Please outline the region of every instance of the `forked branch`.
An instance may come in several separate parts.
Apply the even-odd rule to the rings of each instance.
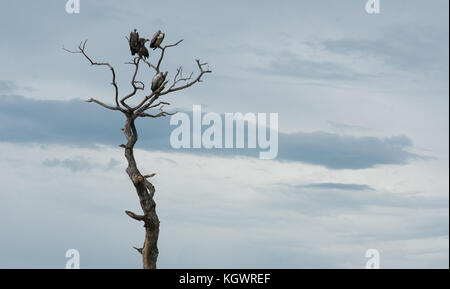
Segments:
[[[171,84],[165,92],[164,90],[169,81],[167,80],[155,91],[153,91],[146,95],[138,105],[132,107],[125,102],[136,95],[138,91],[145,91],[145,83],[136,79],[140,66],[141,61],[145,63],[157,73],[159,73],[161,64],[164,57],[166,49],[172,47],[179,45],[183,40],[182,39],[175,43],[163,46],[158,46],[161,52],[156,66],[141,56],[133,58],[131,62],[125,63],[134,65],[134,71],[131,80],[132,91],[119,100],[119,92],[116,80],[116,74],[114,69],[108,62],[96,62],[86,54],[86,46],[87,40],[81,42],[76,51],[69,50],[63,47],[64,50],[70,53],[82,54],[88,60],[91,65],[102,66],[107,66],[110,70],[112,74],[112,83],[115,93],[115,106],[107,104],[94,98],[90,98],[85,102],[92,102],[111,110],[118,110],[134,118],[139,117],[150,117],[155,118],[175,114],[163,111],[161,106],[159,113],[153,114],[148,113],[145,111],[163,104],[170,105],[166,102],[161,102],[156,105],[152,104],[162,96],[180,90],[187,88],[200,81],[204,74],[212,72],[209,68],[204,68],[209,64],[200,62],[200,60],[195,60],[199,69],[199,73],[195,79],[193,71],[188,77],[183,77],[183,68],[179,66]],[[186,83],[183,85],[179,84]]]
[[[133,109],[125,103],[126,102],[124,101],[133,96],[137,93],[138,90],[144,90],[145,86],[141,81],[136,81],[136,77],[139,69],[139,63],[142,58],[140,57],[136,57],[132,60],[134,61],[130,64],[134,64],[135,66],[135,70],[131,80],[131,83],[133,90],[132,92],[121,99],[121,104],[129,110],[132,111]],[[135,84],[140,83],[141,83],[142,86],[140,87]]]
[[[204,67],[209,65],[207,64],[209,63],[201,63],[199,59],[196,60],[196,61],[199,71],[199,73],[197,77],[184,85],[176,87],[177,83],[181,81],[186,81],[191,79],[192,78],[192,74],[187,78],[177,77],[177,75],[176,75],[172,85],[167,90],[160,93],[160,96],[163,95],[180,90],[187,88],[198,82],[199,82],[203,81],[201,79],[204,74],[213,72],[209,69],[209,67],[205,69]],[[177,74],[181,74],[181,72],[177,72]],[[180,71],[180,68],[177,70]]]
[[[78,50],[74,51],[69,50],[63,47],[63,51],[64,50],[70,53],[81,54],[89,61],[91,65],[100,66],[107,66],[110,70],[112,74],[112,83],[110,83],[114,86],[115,94],[115,101],[116,105],[115,107],[108,105],[105,104],[99,101],[92,98],[86,101],[89,102],[93,102],[98,104],[106,108],[113,110],[119,110],[123,112],[125,111],[120,107],[119,102],[118,100],[119,96],[118,86],[116,80],[116,74],[114,69],[109,63],[103,62],[96,62],[91,59],[86,53],[85,49],[87,41],[88,40],[85,40],[80,43],[78,47]]]
[[[184,40],[182,39],[177,42],[173,44],[167,45],[166,45],[163,47],[159,46],[159,49],[161,49],[161,54],[157,64],[156,67],[157,72],[161,71],[159,69],[163,59],[165,51],[168,48],[176,46],[182,42]]]

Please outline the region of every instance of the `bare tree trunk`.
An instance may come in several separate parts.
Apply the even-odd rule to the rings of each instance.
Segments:
[[[157,244],[159,233],[159,226],[160,222],[156,213],[156,204],[153,198],[155,191],[154,187],[139,171],[134,157],[133,150],[135,144],[138,138],[133,116],[127,116],[127,118],[124,129],[124,133],[127,139],[127,143],[125,146],[125,156],[128,162],[128,166],[126,171],[134,185],[140,200],[141,207],[145,215],[137,215],[131,212],[127,211],[126,212],[129,216],[137,220],[144,221],[145,233],[145,239],[143,248],[137,249],[142,254],[143,260],[143,269],[156,269],[156,265],[158,254]]]

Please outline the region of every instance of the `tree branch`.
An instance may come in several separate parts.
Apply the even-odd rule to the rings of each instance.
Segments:
[[[155,115],[143,112],[143,113],[138,114],[139,117],[148,117],[155,118],[162,117],[170,115],[172,115],[176,114],[176,112],[172,113],[171,113],[164,111],[159,112],[161,113],[155,114]]]
[[[135,66],[135,70],[131,80],[131,84],[133,88],[133,91],[129,94],[121,99],[120,103],[128,109],[128,110],[132,111],[133,109],[125,103],[125,100],[135,95],[137,91],[137,90],[142,89],[143,91],[143,88],[136,86],[136,78],[139,67],[139,63],[141,59],[141,57],[136,57],[133,59],[133,63]],[[140,84],[141,82],[143,86],[143,84],[141,81]]]
[[[63,47],[63,50],[68,51],[66,52],[77,54],[81,54],[89,61],[91,65],[102,66],[106,66],[111,70],[112,76],[112,83],[110,83],[114,86],[115,92],[115,99],[116,107],[112,108],[112,106],[107,105],[100,102],[91,98],[91,99],[86,102],[94,102],[99,104],[109,109],[115,110],[119,110],[123,112],[125,112],[120,106],[118,101],[118,97],[119,93],[118,88],[116,81],[116,76],[114,68],[108,63],[104,62],[103,63],[94,61],[87,55],[85,51],[85,47],[87,42],[87,40],[83,41],[79,44],[78,49],[77,51],[72,51],[67,49]]]
[[[91,102],[96,103],[108,109],[113,110],[120,110],[120,108],[108,105],[102,102],[92,98],[89,99],[84,102]]]
[[[145,84],[141,81],[134,81],[135,84],[139,84],[143,86],[139,87],[135,88],[139,90],[144,90],[145,88]]]
[[[176,91],[187,88],[198,82],[201,82],[201,78],[204,74],[213,72],[208,68],[205,71],[204,66],[208,65],[208,63],[202,63],[197,58],[196,62],[200,72],[199,73],[197,77],[193,80],[182,86],[176,87],[175,86],[179,81],[183,80],[185,81],[191,79],[192,73],[189,78],[179,78],[178,81],[175,77],[174,82],[171,86],[170,86],[168,90],[164,91],[159,94],[160,96],[163,95]],[[178,71],[177,74],[179,74]]]
[[[136,110],[135,116],[136,114],[137,116],[141,113],[150,108],[151,105],[158,99],[161,92],[165,87],[165,86],[168,82],[168,80],[167,80],[163,82],[163,83],[157,90],[153,92],[149,95],[145,97],[141,103],[134,108],[133,107],[133,111]]]
[[[163,47],[159,46],[159,47],[161,50],[161,54],[158,62],[156,66],[157,73],[158,71],[159,73],[159,69],[164,56],[165,50],[167,48],[173,47],[178,45],[179,44],[184,40],[182,39],[177,42],[173,44],[167,45],[166,45]]]
[[[170,105],[170,103],[166,102],[160,102],[156,104],[151,106],[150,106],[146,109],[141,112],[137,113],[136,115],[140,117],[150,117],[155,118],[169,115],[173,115],[177,112],[171,113],[167,112],[162,109],[164,106],[165,105]],[[145,110],[146,110],[157,107],[159,106],[159,111],[161,111],[157,114],[153,114],[145,113]]]
[[[139,252],[141,254],[143,254],[143,248],[142,248],[132,247]]]
[[[158,97],[155,94],[155,92],[152,92],[152,93],[145,97],[137,106],[132,109],[135,110],[136,110],[140,108],[150,99],[155,96],[156,98],[151,100],[149,100],[153,103],[156,99]]]
[[[153,68],[156,72],[157,73],[159,72],[159,68],[158,68],[148,61],[144,59],[142,61],[147,64],[150,68]]]
[[[126,214],[130,217],[134,219],[139,221],[143,221],[145,217],[142,215],[138,215],[130,211],[125,211]]]
[[[175,76],[174,75],[173,83],[169,88],[169,90],[176,86],[177,83],[181,81],[188,81],[188,80],[192,79],[193,73],[193,72],[191,73],[189,77],[184,78],[183,75],[183,69],[181,65],[177,70],[177,72]]]

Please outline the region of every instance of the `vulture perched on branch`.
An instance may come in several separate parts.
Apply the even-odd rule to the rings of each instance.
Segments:
[[[129,43],[131,52],[132,53],[130,54],[134,56],[137,52],[138,54],[139,48],[139,34],[135,28],[134,31],[131,32],[129,38]]]
[[[168,73],[167,71],[165,72],[160,72],[155,75],[152,80],[151,87],[151,89],[153,92],[159,89],[160,87],[164,82]]]
[[[158,30],[154,35],[150,43],[150,48],[153,48],[154,50],[159,47],[162,42],[164,38],[165,34],[160,31],[162,30]]]
[[[147,58],[149,57],[149,53],[146,47],[145,48],[145,43],[150,39],[140,38],[138,42],[138,54],[140,57]]]
[[[130,34],[129,39],[129,43],[131,54],[132,55],[138,54],[139,56],[140,57],[147,58],[149,57],[149,53],[146,47],[145,48],[145,43],[150,40],[148,39],[139,37],[139,34],[135,28]]]

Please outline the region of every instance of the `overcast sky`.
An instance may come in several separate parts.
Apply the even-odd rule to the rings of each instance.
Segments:
[[[91,66],[79,55],[66,53],[62,48],[74,49],[87,38],[87,53],[97,61],[109,61],[116,68],[120,94],[130,91],[131,66],[123,64],[131,58],[125,37],[134,28],[149,39],[158,28],[166,33],[165,44],[185,39],[179,46],[168,50],[162,65],[172,79],[176,67],[182,64],[186,72],[196,69],[195,58],[207,62],[214,73],[205,75],[203,82],[165,98],[173,104],[168,110],[191,112],[193,104],[201,104],[204,112],[275,112],[279,114],[279,154],[275,160],[260,160],[252,150],[173,150],[169,144],[169,119],[145,119],[138,122],[140,137],[135,154],[142,173],[155,173],[157,211],[161,221],[159,268],[364,268],[366,249],[376,248],[381,254],[381,268],[449,268],[449,45],[449,2],[445,0],[421,1],[381,0],[381,13],[369,15],[364,8],[366,0],[338,1],[126,1],[82,1],[80,14],[66,14],[64,1],[44,1],[10,1],[0,13],[0,164],[0,268],[64,268],[66,249],[80,250],[82,268],[139,268],[142,261],[132,246],[143,245],[143,227],[124,214],[125,210],[139,211],[138,198],[124,170],[126,165],[121,147],[123,116],[82,100],[93,97],[112,104],[113,94],[109,70]],[[153,76],[151,70],[142,70],[138,78],[148,84]],[[158,57],[150,50],[150,62]]]

